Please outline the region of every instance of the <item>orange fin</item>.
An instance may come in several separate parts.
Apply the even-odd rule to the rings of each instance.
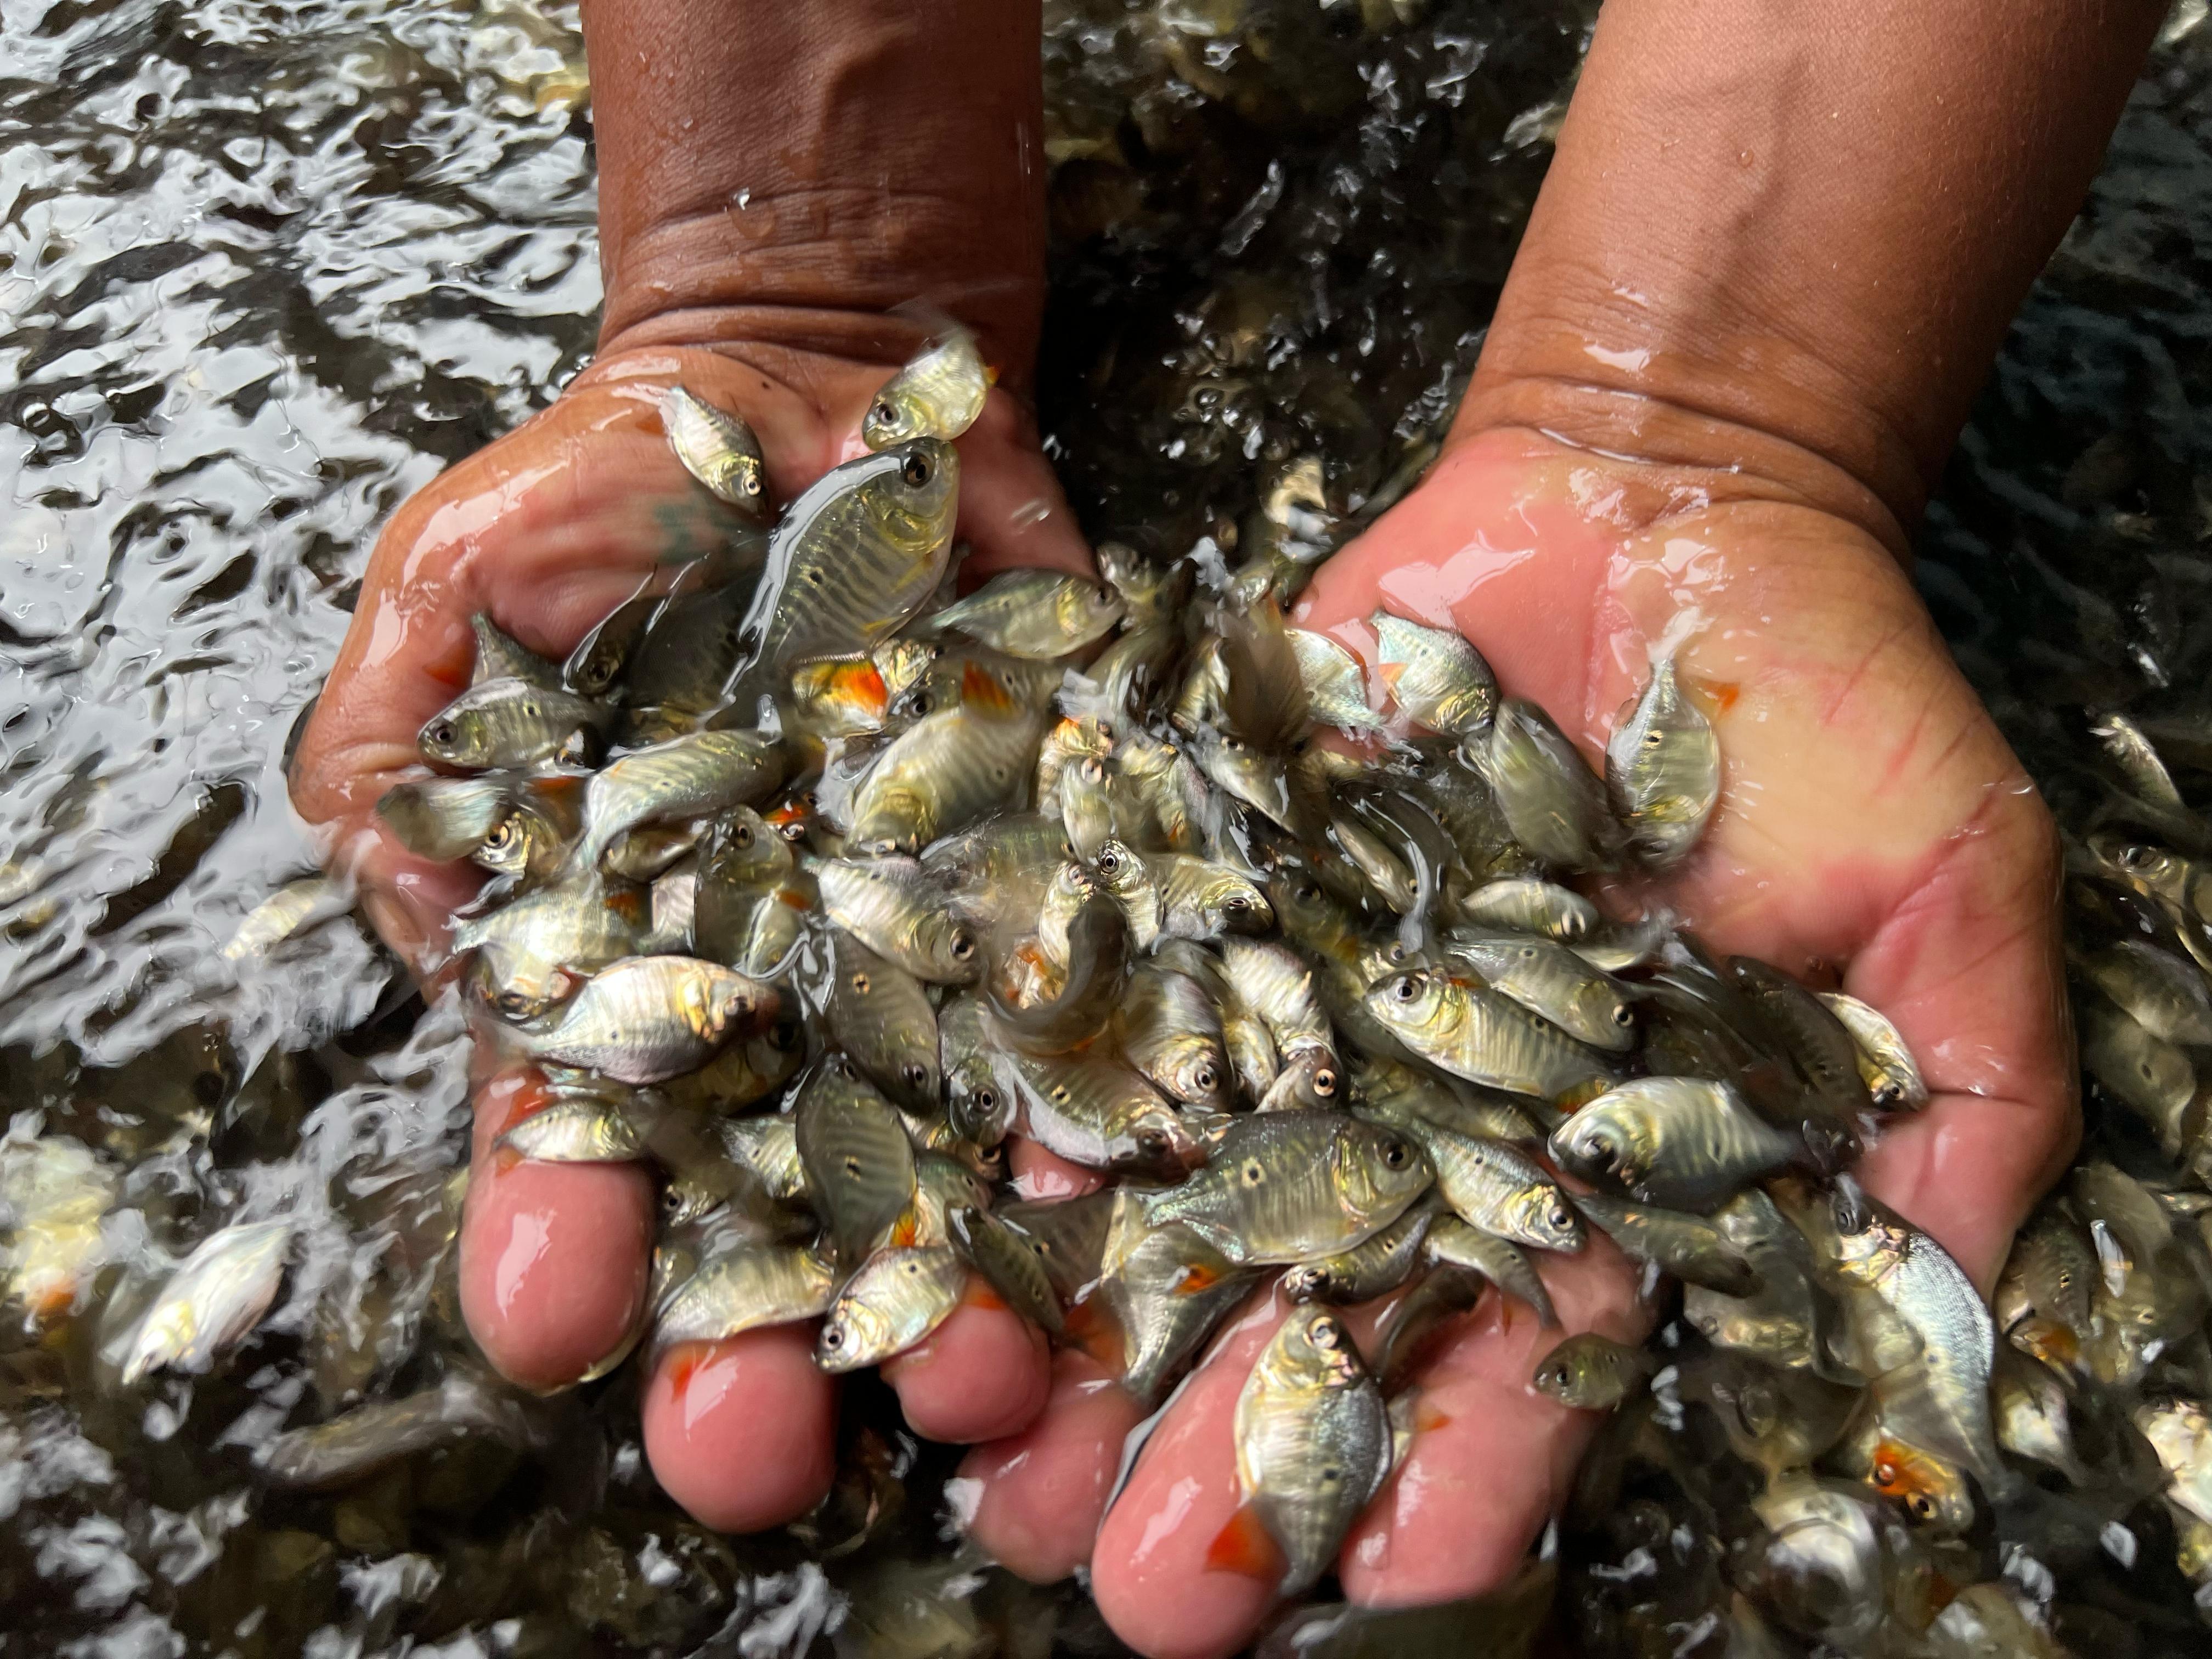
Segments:
[[[1255,1509],[1249,1504],[1241,1505],[1213,1540],[1205,1559],[1208,1571],[1235,1573],[1271,1584],[1280,1583],[1288,1567],[1279,1545],[1261,1520]]]
[[[1211,1267],[1201,1264],[1186,1266],[1172,1292],[1177,1296],[1196,1295],[1212,1289],[1222,1282],[1222,1276]]]
[[[1084,1352],[1115,1375],[1121,1374],[1126,1364],[1125,1345],[1119,1323],[1095,1296],[1078,1303],[1066,1312],[1060,1337],[1064,1343]]]
[[[961,696],[963,706],[994,714],[1008,714],[1015,712],[1016,705],[1012,694],[1005,684],[979,664],[970,661],[963,665]]]
[[[1424,1399],[1417,1404],[1413,1419],[1413,1427],[1417,1433],[1432,1432],[1449,1426],[1454,1420],[1453,1416]]]

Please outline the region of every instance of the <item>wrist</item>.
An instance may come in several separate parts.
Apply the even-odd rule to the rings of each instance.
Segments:
[[[1530,351],[1488,349],[1454,423],[1449,442],[1455,447],[1486,434],[1520,431],[1575,450],[1639,465],[1652,484],[1629,509],[1640,524],[1688,508],[1757,501],[1805,507],[1854,526],[1900,562],[1911,562],[1910,518],[1918,501],[1912,473],[1871,430],[1860,431],[1839,411],[1792,409],[1793,391],[1773,396],[1754,381],[1726,386],[1711,374],[1653,359],[1632,369],[1609,370],[1589,356],[1587,333],[1551,361]]]
[[[1042,308],[1044,246],[1039,21],[1035,0],[957,0],[949,6],[915,8],[903,0],[802,0],[735,13],[697,0],[587,0],[584,19],[592,60],[605,307],[601,349],[719,337],[766,341],[840,357],[898,362],[923,330],[882,320],[893,307],[910,304],[950,315],[974,330],[1009,384],[1024,385]]]

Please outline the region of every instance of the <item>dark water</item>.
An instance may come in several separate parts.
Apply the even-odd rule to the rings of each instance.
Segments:
[[[813,1538],[732,1543],[686,1524],[644,1473],[627,1382],[545,1404],[529,1426],[559,1457],[484,1438],[404,1464],[334,1496],[276,1498],[255,1484],[249,1456],[276,1430],[433,1382],[460,1346],[447,1257],[466,1109],[457,1024],[422,1006],[352,920],[337,916],[240,967],[219,954],[244,915],[314,862],[282,787],[283,741],[333,655],[375,527],[414,487],[550,399],[587,356],[599,298],[586,97],[573,13],[523,4],[0,2],[0,1065],[9,1122],[0,1170],[16,1290],[31,1247],[59,1253],[85,1285],[74,1317],[0,1324],[0,1655],[711,1652],[761,1659],[826,1638],[850,1655],[1111,1650],[1079,1595],[1028,1593],[945,1556],[927,1479],[867,1547],[820,1561],[921,1453],[854,1431],[852,1511]],[[1352,503],[1419,465],[1479,347],[1593,9],[1584,4],[1059,0],[1048,7],[1055,288],[1041,397],[1050,443],[1087,527],[1171,553],[1234,535],[1277,468],[1315,454]],[[2202,706],[2212,616],[2212,31],[2189,0],[2140,88],[2087,210],[2025,309],[1922,534],[1922,585],[1962,660],[2071,824],[2091,808],[2082,705]],[[302,1258],[263,1335],[215,1376],[117,1390],[97,1378],[99,1349],[148,1281],[219,1222],[282,1212],[302,1218]],[[2133,1589],[2105,1583],[2154,1653],[2204,1639],[2154,1538]],[[37,1207],[55,1184],[94,1195],[91,1219]]]

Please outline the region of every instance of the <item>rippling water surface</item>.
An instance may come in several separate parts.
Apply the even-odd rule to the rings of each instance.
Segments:
[[[587,356],[599,301],[586,81],[572,9],[404,1],[0,3],[0,1065],[8,1121],[0,1176],[11,1290],[58,1262],[64,1298],[40,1320],[11,1302],[0,1328],[0,1654],[796,1652],[818,1637],[871,1656],[1112,1650],[1079,1595],[1024,1591],[945,1553],[929,1480],[942,1461],[854,1413],[842,1509],[807,1535],[732,1543],[684,1523],[644,1474],[627,1382],[534,1407],[520,1420],[321,1497],[264,1493],[251,1456],[277,1430],[434,1383],[462,1354],[447,1259],[466,1107],[455,1023],[423,1006],[349,916],[325,915],[263,959],[221,954],[243,915],[314,862],[282,786],[283,742],[334,653],[375,527],[413,488],[549,400]],[[1421,465],[1478,348],[1595,8],[1575,1],[1051,1],[1048,52],[1056,279],[1042,395],[1049,441],[1088,527],[1173,553],[1231,538],[1280,467],[1317,454],[1348,501],[1394,488]],[[2090,205],[2026,308],[1923,535],[1923,585],[1956,649],[2070,823],[2090,808],[2081,705],[2202,708],[2211,658],[2212,32],[2186,0],[2136,95]],[[264,1334],[216,1376],[118,1388],[105,1350],[155,1276],[221,1221],[297,1216],[306,1243]],[[2145,1653],[2199,1630],[2172,1577],[2087,1595],[2138,1607]]]

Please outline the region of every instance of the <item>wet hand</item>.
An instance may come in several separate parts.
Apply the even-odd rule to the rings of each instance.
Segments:
[[[421,974],[441,967],[449,918],[484,879],[473,866],[434,863],[409,854],[374,812],[392,784],[424,775],[416,732],[469,682],[475,649],[469,619],[481,611],[522,644],[556,661],[646,578],[716,546],[732,520],[673,459],[661,429],[659,392],[672,381],[750,422],[762,442],[773,496],[784,502],[860,447],[857,433],[869,399],[897,365],[834,359],[784,348],[666,346],[611,354],[532,421],[442,476],[403,507],[382,536],[364,577],[353,624],[294,762],[295,803],[325,838],[325,862],[360,882],[362,905],[385,939]],[[503,1374],[532,1389],[562,1387],[615,1355],[642,1316],[656,1214],[651,1185],[636,1165],[532,1164],[490,1150],[494,1139],[543,1099],[531,1073],[507,1069],[478,1079],[471,1188],[461,1235],[463,1304],[473,1336]],[[646,1395],[645,1439],[656,1471],[671,1494],[708,1524],[744,1531],[779,1523],[806,1510],[826,1490],[833,1468],[836,1385],[812,1364],[810,1326],[677,1349],[663,1358]],[[1006,1435],[1036,1413],[1048,1388],[1043,1339],[988,1296],[974,1295],[923,1345],[889,1369],[916,1431],[940,1440]],[[963,439],[959,538],[973,544],[972,573],[1027,565],[1089,570],[1090,560],[1023,411],[1000,391]]]
[[[1488,658],[1504,691],[1540,702],[1600,764],[1606,737],[1643,684],[1654,652],[1674,648],[1680,679],[1717,729],[1725,769],[1722,801],[1698,850],[1664,881],[1621,881],[1612,896],[1622,906],[1666,905],[1720,951],[1751,954],[1850,992],[1887,1012],[1919,1056],[1933,1098],[1918,1115],[1893,1122],[1859,1167],[1868,1188],[1942,1241],[1987,1291],[2018,1222],[2070,1152],[2076,1128],[2057,946],[2056,839],[2041,801],[1947,651],[1896,558],[1864,531],[1744,475],[1637,465],[1510,428],[1469,437],[1449,451],[1419,490],[1318,574],[1297,617],[1374,661],[1373,610],[1462,631]],[[1237,1504],[1231,1417],[1249,1364],[1284,1313],[1270,1291],[1227,1330],[1153,1437],[1110,1514],[1103,1507],[1136,1407],[1079,1352],[1060,1355],[1046,1414],[1021,1437],[972,1453],[962,1498],[978,1541],[1017,1571],[1043,1578],[1089,1562],[1097,1601],[1124,1640],[1159,1658],[1228,1654],[1249,1638],[1273,1599],[1266,1583],[1207,1565],[1208,1551]],[[1346,1542],[1338,1573],[1355,1601],[1401,1605],[1466,1595],[1502,1581],[1560,1503],[1598,1417],[1563,1407],[1528,1386],[1538,1358],[1561,1336],[1492,1292],[1424,1366],[1411,1450]],[[1566,1328],[1632,1337],[1648,1322],[1630,1266],[1600,1237],[1582,1255],[1540,1262]]]

